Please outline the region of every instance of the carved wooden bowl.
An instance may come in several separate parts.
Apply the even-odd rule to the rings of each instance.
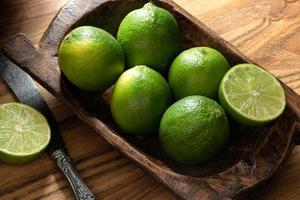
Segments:
[[[71,0],[61,9],[50,25],[36,47],[22,34],[16,35],[4,44],[3,51],[11,60],[24,69],[42,85],[61,101],[68,105],[77,116],[90,126],[100,135],[123,154],[135,162],[166,186],[175,194],[183,199],[195,200],[212,199],[239,199],[244,197],[255,188],[268,180],[272,177],[294,147],[296,134],[299,129],[300,103],[300,97],[293,91],[282,83],[287,97],[287,108],[280,118],[267,126],[256,128],[249,128],[233,124],[230,143],[220,155],[205,165],[189,167],[174,162],[165,155],[160,146],[157,136],[142,140],[122,134],[112,119],[109,108],[109,98],[111,89],[102,94],[89,93],[78,90],[67,81],[60,71],[57,60],[57,51],[60,43],[65,35],[74,28],[81,25],[92,25],[100,27],[115,35],[119,25],[124,16],[132,10],[143,6],[148,0]],[[180,27],[184,48],[199,46],[208,46],[216,49],[223,53],[232,66],[239,63],[250,62],[254,63],[230,44],[222,39],[207,27],[170,0],[154,0],[153,3],[170,11],[175,17]]]

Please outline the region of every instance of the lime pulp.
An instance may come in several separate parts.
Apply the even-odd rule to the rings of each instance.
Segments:
[[[19,164],[29,162],[35,158],[45,149],[48,144],[50,140],[51,134],[49,126],[47,121],[45,117],[40,113],[34,109],[26,105],[18,103],[8,103],[0,105],[0,159],[6,162]]]
[[[230,69],[223,78],[219,90],[219,98],[222,105],[232,118],[243,124],[250,125],[257,125],[264,124],[273,120],[280,116],[285,108],[286,103],[284,91],[278,80],[268,72],[261,68],[253,64],[239,64]]]

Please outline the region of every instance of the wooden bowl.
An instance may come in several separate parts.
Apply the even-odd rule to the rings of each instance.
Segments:
[[[60,72],[57,60],[57,50],[62,40],[67,33],[74,28],[81,25],[92,25],[100,27],[115,35],[121,20],[130,11],[143,6],[148,0],[71,0],[61,9],[44,34],[37,46],[33,45],[24,34],[19,34],[13,37],[4,44],[3,51],[11,60],[24,69],[61,101],[68,105],[77,116],[89,125],[100,135],[123,154],[135,162],[170,189],[173,193],[184,199],[194,200],[199,199],[213,199],[242,198],[256,187],[270,179],[274,174],[293,148],[295,143],[295,135],[299,129],[300,97],[282,82],[287,98],[287,106],[285,112],[274,122],[266,126],[257,128],[249,128],[233,124],[230,142],[224,151],[213,160],[204,165],[190,167],[176,163],[167,157],[161,149],[157,136],[142,140],[122,134],[112,119],[109,108],[109,100],[111,89],[102,94],[89,93],[81,91],[72,86]],[[222,39],[207,27],[170,0],[153,0],[155,4],[170,11],[175,17],[180,27],[184,48],[199,46],[209,46],[222,52],[232,65],[247,62],[254,63],[230,44]]]

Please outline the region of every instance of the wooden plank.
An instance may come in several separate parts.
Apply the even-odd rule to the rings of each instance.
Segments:
[[[81,175],[91,187],[96,196],[102,199],[115,199],[121,197],[128,199],[136,199],[141,198],[145,195],[151,197],[156,196],[160,199],[172,199],[172,195],[168,192],[152,178],[144,173],[143,171],[130,161],[122,156],[103,140],[96,136],[91,129],[79,121],[77,118],[73,117],[62,123],[61,128],[64,133],[64,137],[68,149]],[[23,197],[22,199],[68,199],[72,197],[69,188],[61,175],[56,169],[54,164],[48,156],[45,154],[33,162],[25,165],[17,166],[0,163],[0,175],[1,179],[0,186],[0,199],[13,199]]]
[[[200,1],[182,0],[179,4],[227,40],[237,47],[241,51],[261,65],[265,67],[277,76],[289,86],[300,93],[300,79],[299,77],[300,69],[299,65],[300,61],[300,48],[296,41],[300,40],[300,1],[287,1],[279,0],[269,1],[255,0],[233,1]]]
[[[271,71],[300,94],[300,50],[299,46],[300,34],[300,1],[294,0],[276,0],[272,1],[266,0],[230,0],[176,0],[176,2],[237,47],[248,56]],[[68,148],[81,174],[99,198],[104,199],[175,199],[168,191],[156,181],[127,159],[114,150],[88,127],[72,116],[68,109],[43,89],[39,87],[61,125]],[[72,199],[71,193],[62,177],[46,154],[44,154],[37,160],[27,165],[17,166],[0,163],[0,199]],[[64,4],[67,0],[18,0],[14,1],[0,1],[0,43],[5,40],[11,35],[20,32],[25,32],[33,42],[37,42],[59,8]],[[300,148],[296,147],[292,154],[273,181],[267,185],[265,190],[259,193],[260,199],[300,199],[300,191],[296,190],[300,187]],[[5,84],[0,79],[0,103],[14,101],[14,97]]]

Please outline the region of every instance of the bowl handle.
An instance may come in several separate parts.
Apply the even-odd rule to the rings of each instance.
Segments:
[[[10,60],[30,74],[33,78],[42,84],[48,90],[57,94],[61,94],[60,73],[59,69],[55,66],[57,66],[57,60],[56,56],[48,57],[45,56],[41,53],[38,50],[28,38],[25,34],[20,33],[10,38],[3,44],[2,49],[3,52]]]

